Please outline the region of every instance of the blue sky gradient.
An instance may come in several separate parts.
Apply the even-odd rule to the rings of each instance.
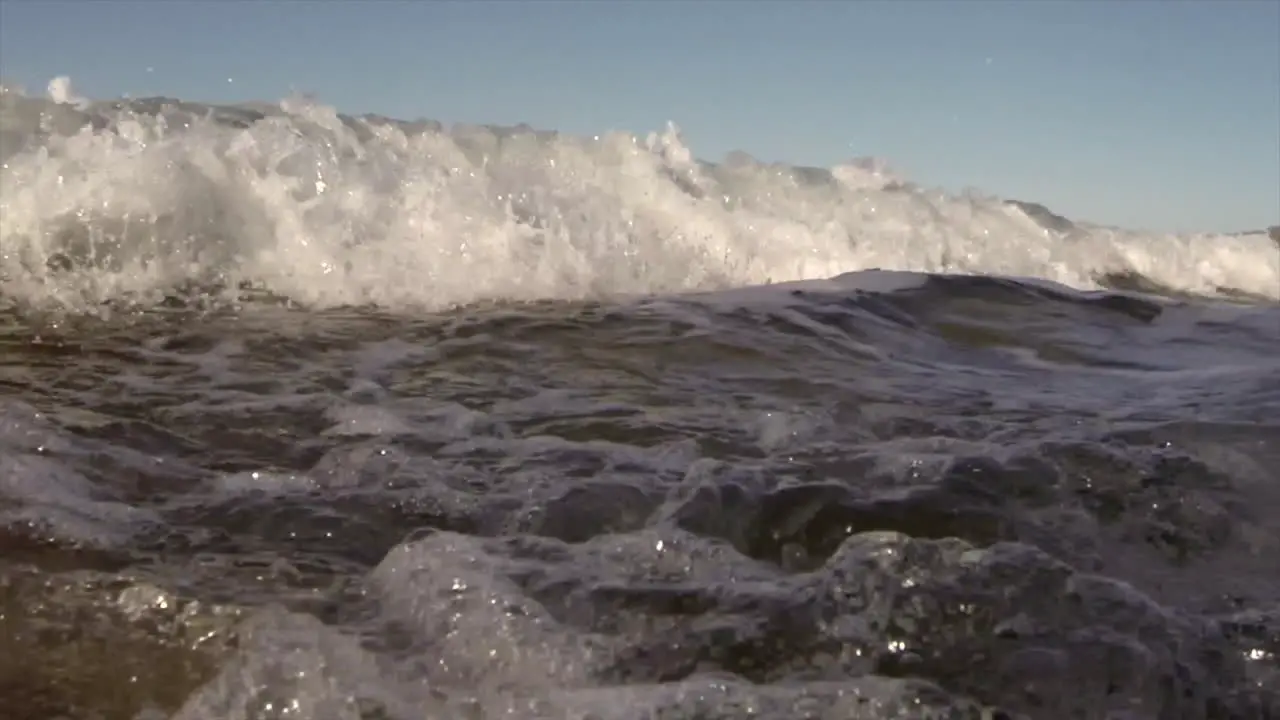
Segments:
[[[38,93],[54,75],[70,75],[78,92],[92,97],[162,95],[209,101],[276,100],[298,89],[344,111],[541,127],[591,135],[611,128],[646,133],[674,119],[698,155],[713,160],[741,148],[762,159],[825,166],[859,155],[881,156],[915,182],[957,190],[966,187],[1037,201],[1074,218],[1158,230],[1238,230],[1280,223],[1280,0],[1008,2],[941,0],[790,2],[697,0],[591,1],[185,1],[3,0],[0,4],[0,76]]]

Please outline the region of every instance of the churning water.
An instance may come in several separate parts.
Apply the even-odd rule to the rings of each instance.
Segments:
[[[827,170],[761,164],[737,155],[718,165],[697,162],[676,132],[579,138],[540,132],[346,117],[308,101],[220,108],[164,99],[88,103],[55,84],[52,99],[0,93],[0,717],[15,719],[237,720],[978,718],[1240,720],[1280,717],[1280,251],[1266,235],[1169,237],[1078,225],[1033,205],[919,189],[869,160]]]

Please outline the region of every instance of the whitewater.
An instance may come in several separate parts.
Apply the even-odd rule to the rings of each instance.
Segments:
[[[868,157],[825,169],[760,162],[739,152],[714,163],[698,159],[674,124],[643,136],[618,131],[589,138],[521,126],[457,125],[345,114],[312,98],[220,105],[170,98],[88,100],[59,77],[43,96],[0,87],[0,716],[14,720],[447,720],[851,719],[1248,720],[1280,717],[1280,243],[1266,233],[1169,235],[1106,227],[1058,216],[1034,200],[924,188]]]
[[[1092,227],[1047,228],[1014,205],[981,195],[953,196],[908,184],[871,159],[825,169],[762,164],[740,155],[718,165],[697,161],[673,125],[643,138],[620,132],[586,139],[522,128],[456,127],[341,116],[331,108],[294,97],[276,107],[214,107],[161,99],[91,103],[73,97],[65,83],[53,83],[50,99],[3,93],[0,289],[8,299],[81,308],[90,303],[152,295],[187,285],[234,287],[245,282],[315,308],[358,304],[435,309],[488,301],[586,298],[713,289],[826,277],[870,268],[1042,278],[1080,289],[1096,289],[1117,278],[1140,278],[1163,288],[1200,294],[1240,292],[1280,300],[1280,254],[1266,234],[1167,236]]]

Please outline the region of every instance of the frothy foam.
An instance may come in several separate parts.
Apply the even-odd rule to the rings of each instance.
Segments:
[[[0,294],[20,302],[77,309],[128,298],[152,299],[175,288],[255,286],[315,307],[361,304],[432,309],[495,300],[574,299],[615,294],[673,293],[826,278],[870,268],[1036,277],[1088,290],[1106,276],[1136,275],[1174,290],[1208,294],[1229,290],[1280,299],[1280,254],[1267,236],[1167,236],[1103,229],[1050,230],[998,198],[950,195],[905,184],[876,162],[858,161],[825,170],[761,164],[737,153],[719,166],[698,162],[674,125],[643,139],[621,132],[585,139],[521,129],[453,127],[341,116],[331,108],[293,97],[273,108],[213,107],[168,100],[83,104],[61,77],[50,84],[50,101],[7,91],[0,96]]]

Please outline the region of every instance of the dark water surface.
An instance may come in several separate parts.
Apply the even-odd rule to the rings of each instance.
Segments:
[[[263,302],[209,312],[178,308],[92,319],[12,312],[0,318],[0,713],[11,720],[64,718],[289,719],[991,718],[1204,720],[1280,717],[1280,313],[1277,307],[1070,291],[982,278],[937,277],[887,293],[783,288],[621,303],[497,306],[426,316],[359,310],[304,311]]]

